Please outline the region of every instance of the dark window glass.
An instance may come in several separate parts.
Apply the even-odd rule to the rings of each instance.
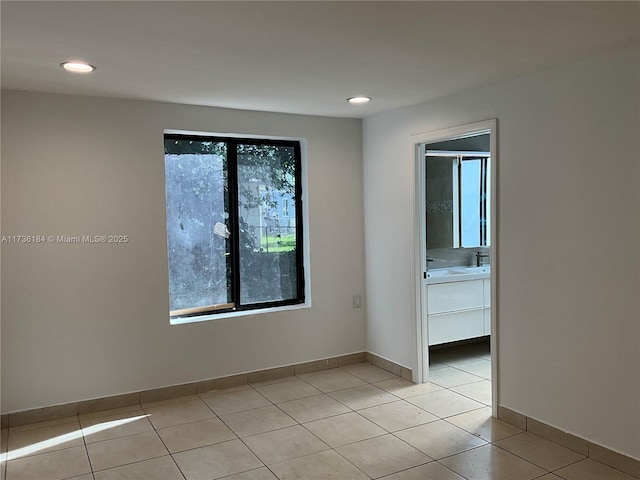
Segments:
[[[165,161],[170,308],[172,317],[304,303],[304,274],[303,270],[300,168],[300,147],[298,142],[175,135],[165,135]],[[288,217],[281,212],[286,199]]]

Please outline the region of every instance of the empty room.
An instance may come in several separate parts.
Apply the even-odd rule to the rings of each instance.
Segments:
[[[443,480],[620,480],[640,478],[640,2],[292,1],[1,1],[0,221],[1,225],[0,480],[428,479]]]

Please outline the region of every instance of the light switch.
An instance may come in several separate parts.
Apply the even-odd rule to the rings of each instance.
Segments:
[[[354,295],[353,298],[353,308],[361,308],[362,304],[361,303],[361,296],[359,295]]]

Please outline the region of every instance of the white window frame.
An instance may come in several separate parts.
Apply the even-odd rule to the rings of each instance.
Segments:
[[[224,132],[197,131],[177,129],[163,129],[163,136],[170,134],[235,138],[266,140],[275,140],[296,141],[300,143],[301,167],[300,177],[302,196],[303,245],[304,302],[299,304],[260,308],[248,310],[211,313],[186,317],[169,317],[169,325],[179,325],[231,318],[266,314],[311,308],[312,304],[311,272],[309,232],[308,179],[308,157],[307,142],[306,138],[267,135],[243,134]],[[168,302],[168,290],[167,292],[167,304]]]

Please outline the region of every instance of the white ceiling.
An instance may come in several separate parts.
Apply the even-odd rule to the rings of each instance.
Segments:
[[[404,2],[340,1],[318,2],[296,1],[275,2],[99,1],[1,1],[1,76],[2,88],[154,100],[245,109],[346,117],[363,117],[388,110],[440,98],[624,46],[640,42],[640,2],[494,2],[422,1]],[[81,76],[68,74],[58,66],[62,61],[80,59],[98,66],[94,74]],[[366,106],[351,106],[344,99],[357,94],[371,95],[374,100]]]

